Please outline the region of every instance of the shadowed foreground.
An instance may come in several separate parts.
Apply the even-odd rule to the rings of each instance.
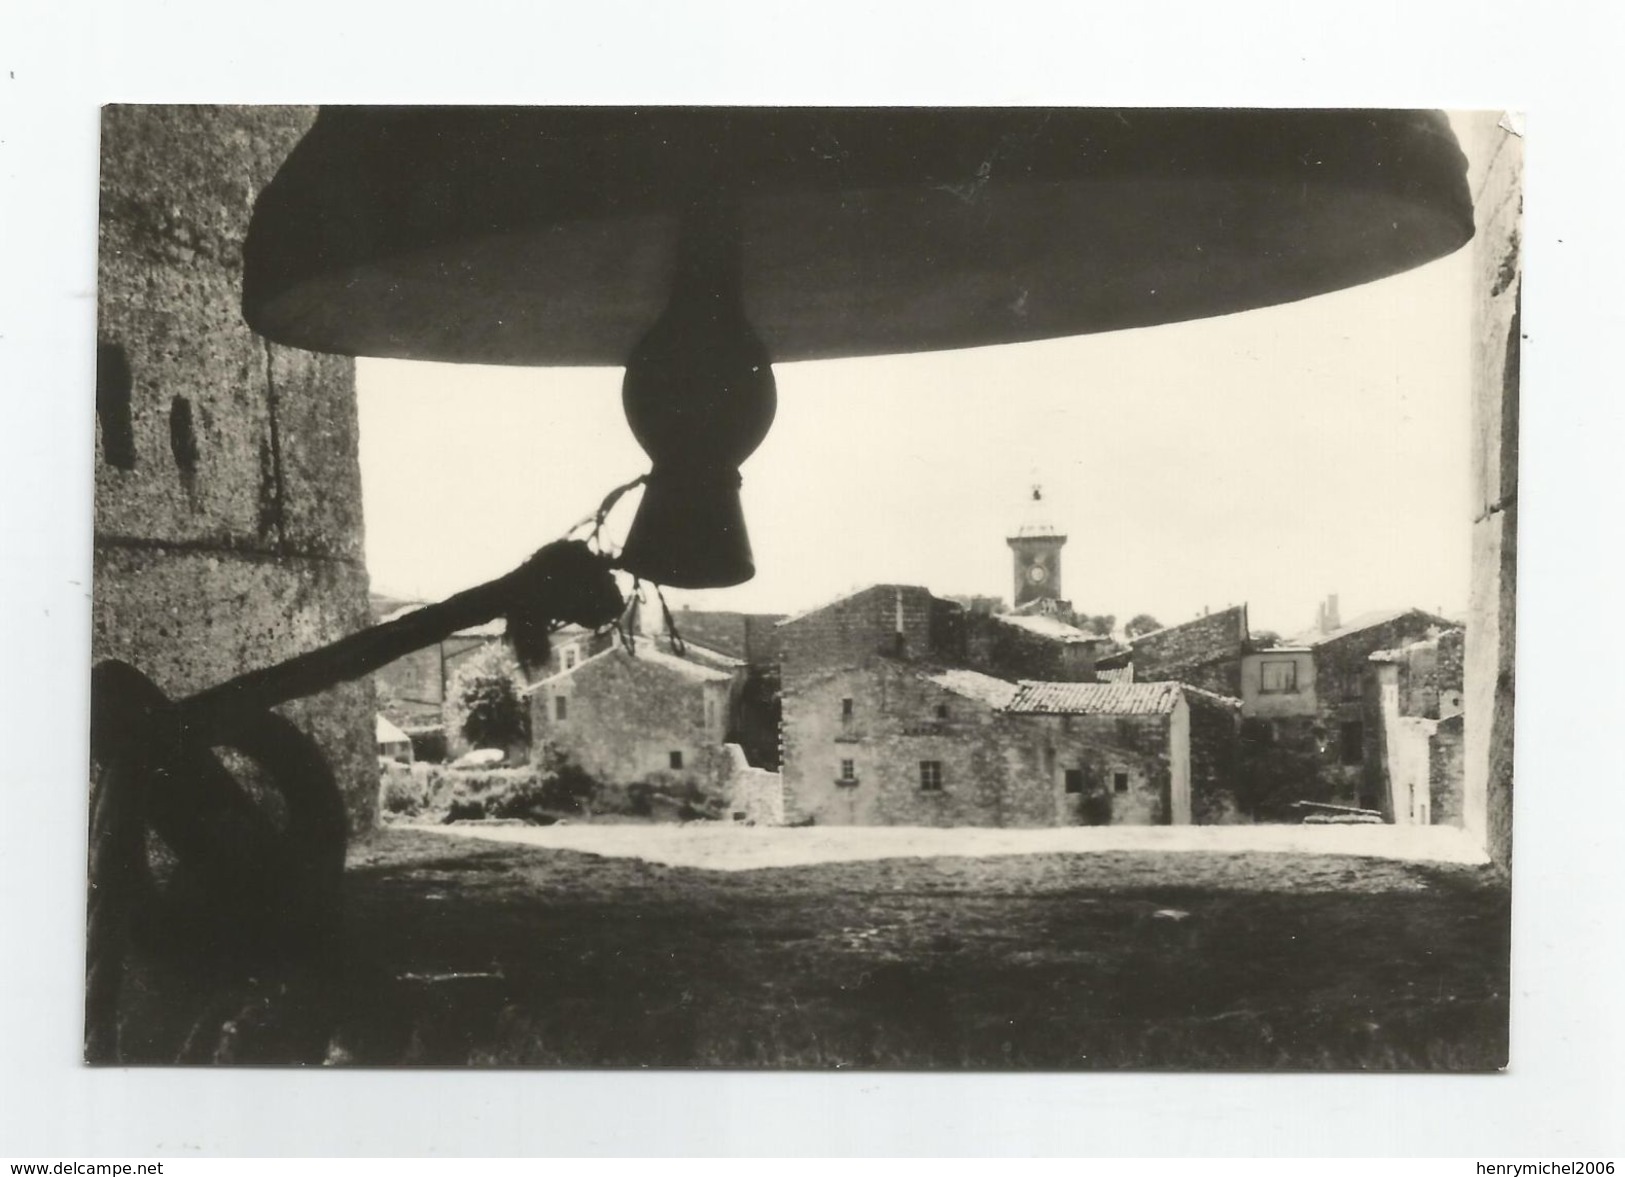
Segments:
[[[659,1066],[953,1068],[1494,1069],[1506,1064],[1509,912],[1506,887],[1490,868],[1334,856],[1149,852],[900,859],[719,872],[389,829],[352,849],[346,883],[347,959],[339,979],[262,978],[206,987],[140,969],[126,1001],[125,1046],[131,1061],[285,1062],[303,1059],[364,1065]]]

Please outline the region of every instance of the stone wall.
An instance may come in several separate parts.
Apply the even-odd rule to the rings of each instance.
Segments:
[[[379,711],[402,728],[414,729],[443,725],[445,721],[446,692],[458,668],[468,657],[501,638],[458,634],[441,643],[413,652],[381,669],[373,677]],[[448,746],[467,746],[458,733],[447,732]]]
[[[1318,704],[1325,719],[1357,718],[1370,667],[1371,655],[1380,651],[1397,650],[1437,633],[1450,626],[1446,619],[1420,610],[1410,610],[1390,620],[1358,629],[1342,636],[1320,642],[1313,647]]]
[[[1388,799],[1383,812],[1397,824],[1431,824],[1437,819],[1432,809],[1433,791],[1431,784],[1432,753],[1431,749],[1436,723],[1430,720],[1400,715],[1386,716],[1385,732]]]
[[[694,610],[684,606],[672,615],[679,637],[686,641],[746,662],[753,667],[771,667],[777,664],[779,656],[778,623],[784,619],[784,614],[760,614],[707,610]]]
[[[1070,681],[1091,682],[1096,680],[1094,655],[1104,642],[1062,641],[1033,632],[995,615],[965,614],[963,618],[963,645],[953,663],[1007,680]]]
[[[1464,756],[1464,716],[1458,715],[1439,720],[1429,741],[1429,784],[1431,792],[1432,824],[1463,826]]]
[[[786,680],[820,669],[850,667],[881,657],[927,658],[932,650],[933,614],[939,612],[929,590],[915,586],[878,585],[856,592],[831,604],[780,623],[778,630],[781,666]]]
[[[1025,826],[1120,823],[1163,824],[1169,820],[1169,716],[1161,715],[1107,716],[1012,715],[923,679],[908,663],[879,660],[867,666],[823,671],[787,680],[784,699],[784,784],[788,819],[838,825]],[[941,790],[921,789],[921,761],[941,765]],[[1079,773],[1080,792],[1067,793],[1067,770]],[[850,779],[842,771],[842,760],[854,762]]]
[[[731,741],[741,746],[753,766],[776,773],[780,767],[780,729],[782,716],[779,667],[775,664],[770,666],[748,666],[736,694],[728,736]]]
[[[1465,726],[1463,822],[1466,829],[1481,839],[1496,863],[1510,868],[1512,837],[1514,674],[1518,483],[1518,411],[1520,360],[1521,250],[1523,139],[1502,126],[1493,111],[1468,115],[1457,124],[1472,166],[1469,179],[1475,198],[1475,237],[1471,247],[1474,279],[1472,334],[1472,571],[1464,661]]]
[[[997,784],[1004,774],[994,762],[990,735],[997,718],[990,708],[926,683],[908,664],[879,660],[864,665],[793,675],[789,673],[790,644],[786,644],[787,670],[783,689],[782,766],[788,819],[838,825],[1001,825],[1003,798]],[[944,788],[936,794],[920,794],[919,761],[934,760],[943,763]],[[947,718],[936,718],[937,704],[948,707]],[[844,760],[852,760],[852,772],[842,772]]]
[[[781,775],[777,772],[751,767],[742,746],[729,744],[723,748],[726,766],[725,786],[729,820],[753,825],[780,826],[785,824],[784,788]]]
[[[353,632],[370,620],[364,563],[353,362],[270,345],[245,327],[240,315],[241,247],[254,199],[315,116],[307,107],[108,106],[103,112],[98,280],[97,441],[92,658],[130,661],[173,696],[181,696]],[[376,817],[373,684],[365,681],[341,686],[283,709],[320,744],[344,792],[352,828],[370,828]]]
[[[1192,819],[1195,824],[1232,824],[1251,820],[1242,811],[1236,795],[1236,776],[1239,770],[1239,735],[1241,718],[1240,708],[1226,698],[1209,696],[1199,691],[1186,691],[1185,697],[1190,713],[1191,785]]]
[[[1464,673],[1465,631],[1460,628],[1454,628],[1441,634],[1438,640],[1437,659],[1438,686],[1441,694],[1450,693],[1461,694],[1464,688]]]
[[[1238,605],[1131,640],[1134,680],[1139,682],[1177,681],[1232,697],[1241,695],[1240,665],[1249,634],[1246,605]]]
[[[1412,642],[1383,656],[1394,667],[1398,714],[1436,719],[1459,713],[1461,709],[1463,630],[1453,629],[1433,638]]]
[[[565,754],[599,780],[624,786],[660,776],[689,781],[713,791],[722,789],[727,773],[725,740],[731,682],[726,678],[703,680],[660,664],[655,657],[635,657],[615,648],[570,672],[538,683],[530,692],[533,763],[544,763],[543,747]],[[565,718],[559,719],[556,699],[565,698]],[[671,753],[681,754],[681,768],[671,767]]]
[[[1332,785],[1341,802],[1382,810],[1388,788],[1380,771],[1383,736],[1371,719],[1380,705],[1371,654],[1407,646],[1449,625],[1445,618],[1412,609],[1382,623],[1364,627],[1314,645],[1317,719],[1309,734],[1325,747],[1320,759],[1320,775]],[[1344,751],[1358,747],[1358,758],[1351,764]]]
[[[1438,718],[1440,702],[1437,641],[1422,641],[1412,643],[1401,650],[1398,656],[1399,713],[1403,715]]]
[[[1370,725],[1378,746],[1366,765],[1374,788],[1379,790],[1383,816],[1397,824],[1462,825],[1463,767],[1463,717],[1458,713],[1441,718],[1404,713],[1406,694],[1403,683],[1407,667],[1406,659],[1397,657],[1372,664],[1370,697],[1375,700]]]

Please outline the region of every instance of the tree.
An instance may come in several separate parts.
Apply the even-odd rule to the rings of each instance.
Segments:
[[[1089,633],[1108,638],[1112,636],[1116,621],[1115,615],[1103,615],[1093,616],[1085,614],[1077,614],[1074,623],[1075,627]]]
[[[1274,631],[1268,630],[1258,630],[1250,633],[1249,640],[1251,648],[1258,650],[1269,649],[1281,645],[1282,637]]]
[[[1145,612],[1134,617],[1127,622],[1124,628],[1125,635],[1130,638],[1136,637],[1165,628],[1157,619]]]
[[[524,681],[514,656],[502,644],[494,644],[472,655],[455,672],[448,691],[449,723],[473,748],[493,747],[508,748],[528,742],[529,734],[528,712],[522,693]]]

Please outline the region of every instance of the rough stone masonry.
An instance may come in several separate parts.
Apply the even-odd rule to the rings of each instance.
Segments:
[[[255,197],[314,118],[314,108],[109,105],[103,112],[98,300],[97,441],[92,658],[128,660],[175,698],[350,633],[368,622],[353,361],[274,346],[247,329],[240,314],[241,248]],[[373,745],[373,686],[365,679],[289,705],[285,713],[318,741],[344,793],[352,831],[369,827],[375,819],[377,774]]]
[[[1463,826],[1482,840],[1492,859],[1503,867],[1510,867],[1512,836],[1514,678],[1520,348],[1522,138],[1507,119],[1486,111],[1470,115],[1460,130],[1469,159],[1480,162],[1469,173],[1475,208],[1472,398],[1473,464],[1472,574],[1464,660],[1465,681]]]

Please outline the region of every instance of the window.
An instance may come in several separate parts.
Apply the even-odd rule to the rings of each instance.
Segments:
[[[935,707],[934,712],[936,719],[948,719],[948,706],[944,703],[939,703]]]
[[[1129,792],[1129,774],[1125,772],[1114,772],[1113,777],[1113,786],[1116,793],[1122,794]]]
[[[943,780],[942,765],[940,761],[920,761],[920,790],[925,791],[941,791],[943,787]]]
[[[1297,662],[1290,659],[1267,659],[1260,662],[1260,685],[1259,689],[1261,694],[1285,694],[1297,692]]]
[[[1084,793],[1085,779],[1082,769],[1066,769],[1064,775],[1064,789],[1066,794],[1080,794]]]
[[[1344,766],[1359,766],[1364,760],[1364,736],[1363,723],[1359,721],[1343,722],[1340,731],[1340,760]]]
[[[565,721],[568,717],[568,701],[566,696],[562,694],[555,696],[554,703],[555,721]]]
[[[669,753],[669,767],[673,770],[679,770],[683,768],[683,753],[679,750],[674,750]]]
[[[841,717],[844,722],[849,721],[853,718],[854,712],[854,700],[849,697],[841,699]]]
[[[564,661],[563,665],[565,669],[571,669],[577,664],[577,650],[573,647],[565,650],[563,655]]]
[[[707,728],[715,726],[715,700],[707,696],[704,701],[704,723]]]
[[[856,781],[855,762],[853,759],[842,759],[840,762],[840,779],[843,781]]]

